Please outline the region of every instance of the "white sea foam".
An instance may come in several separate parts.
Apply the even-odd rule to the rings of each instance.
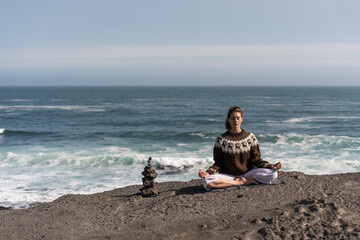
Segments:
[[[298,123],[317,120],[335,119],[360,119],[360,116],[313,116],[311,117],[295,118],[291,118],[282,122],[286,123]]]
[[[177,168],[186,167],[196,164],[208,162],[201,157],[200,156],[202,151],[194,152],[176,152],[179,150],[175,148],[167,148],[166,151],[146,154],[137,152],[131,149],[122,147],[111,146],[103,148],[72,151],[68,152],[62,152],[57,149],[31,148],[18,153],[8,152],[0,154],[0,167],[4,168],[9,167],[67,167],[65,166],[82,167],[104,168],[112,166],[115,167],[120,167],[124,165],[141,164],[145,163],[150,155],[153,157],[154,163],[160,166]],[[212,152],[209,147],[209,152]]]
[[[8,100],[4,100],[2,101],[11,102],[23,102],[34,101],[30,99],[6,99]]]
[[[133,184],[141,184],[142,172],[149,156],[153,158],[152,163],[159,175],[156,181],[160,182],[167,181],[188,181],[197,177],[198,168],[204,170],[212,164],[212,143],[200,143],[195,150],[186,150],[189,146],[183,146],[166,147],[154,152],[139,152],[127,147],[114,146],[93,148],[64,149],[37,147],[31,147],[17,151],[13,149],[7,152],[0,153],[0,205],[16,207],[16,208],[29,206],[31,203],[51,201],[64,194],[77,193],[93,193]],[[320,135],[312,135],[289,133],[285,134],[262,134],[258,136],[263,159],[273,163],[282,161],[284,171],[299,171],[309,174],[325,174],[360,171],[359,150],[360,138],[356,137]]]
[[[192,167],[196,165],[203,165],[212,163],[212,159],[209,155],[209,157],[200,157],[192,156],[194,157],[188,156],[184,156],[184,154],[176,154],[173,156],[166,156],[154,157],[154,163],[156,163],[161,167],[159,168],[168,169],[182,169]]]
[[[0,164],[1,168],[14,167],[62,167],[71,166],[85,168],[90,166],[95,168],[120,167],[125,165],[140,164],[145,163],[148,157],[152,155],[154,163],[163,168],[186,168],[198,165],[205,165],[211,163],[212,153],[212,144],[208,144],[204,146],[199,146],[197,150],[181,150],[177,147],[188,147],[188,144],[180,143],[174,148],[166,148],[166,150],[153,153],[140,153],[128,148],[114,146],[97,149],[83,149],[75,151],[59,151],[59,149],[33,148],[26,149],[20,152],[7,152],[0,154]],[[288,133],[290,134],[275,134],[259,135],[260,146],[264,157],[271,160],[281,159],[286,162],[292,159],[301,162],[310,157],[311,161],[321,162],[324,166],[320,168],[314,168],[313,170],[318,173],[334,172],[331,170],[328,171],[326,161],[329,159],[337,159],[340,161],[358,161],[360,154],[359,150],[360,143],[360,139],[355,137],[342,136],[312,135]],[[293,167],[297,164],[289,164]],[[353,169],[352,171],[360,170],[360,169]],[[337,170],[341,172],[342,168]]]
[[[0,129],[0,135],[4,133],[5,129]]]
[[[101,109],[86,109],[88,110],[84,110],[84,112],[104,112],[107,110]]]
[[[176,146],[184,147],[190,145],[188,144],[183,143],[179,143],[175,145],[178,145]]]
[[[211,160],[208,155],[203,157],[201,152],[188,152],[178,153],[176,148],[168,148],[163,152],[151,154],[139,153],[127,148],[115,147],[107,147],[96,149],[81,150],[70,152],[46,151],[46,149],[40,148],[33,148],[33,151],[16,152],[7,152],[0,155],[0,190],[0,205],[5,206],[9,206],[17,208],[26,207],[33,203],[51,201],[64,194],[77,193],[93,193],[133,184],[141,184],[141,174],[150,154],[153,159],[152,163],[156,167],[159,174],[157,181],[182,180],[192,180],[196,175],[197,169],[211,164]],[[189,171],[180,172],[174,175],[174,171],[188,168],[192,166],[200,166]]]
[[[31,203],[51,201],[62,195],[72,193],[91,193],[108,190],[118,187],[141,183],[141,172],[144,164],[138,164],[146,162],[146,158],[141,154],[136,153],[130,156],[132,150],[113,147],[109,148],[98,149],[93,152],[92,150],[71,152],[47,151],[44,149],[39,148],[42,152],[33,150],[21,152],[7,152],[0,155],[0,205],[5,206],[11,206],[16,208],[23,207],[28,207]],[[92,154],[97,151],[99,154]]]
[[[317,135],[296,134],[292,133],[291,134],[259,135],[259,138],[264,137],[273,137],[277,141],[260,143],[263,157],[271,162],[275,162],[280,161],[284,163],[283,167],[285,171],[300,171],[309,174],[327,174],[347,172],[353,172],[360,171],[359,162],[360,153],[357,149],[360,144],[360,138],[355,137],[341,136]],[[350,151],[347,149],[353,149]]]
[[[195,136],[199,136],[203,138],[205,137],[205,134],[203,133],[191,133],[188,135]]]
[[[292,118],[284,121],[282,122],[289,123],[297,123],[307,121],[309,121],[313,118],[307,117],[303,118]]]
[[[326,117],[312,117],[315,119],[360,119],[360,116],[328,116]]]
[[[214,133],[212,132],[195,132],[188,134],[191,136],[198,136],[205,139],[214,138],[214,135],[213,137]]]
[[[136,172],[131,167],[127,167],[121,174],[116,174],[116,171],[112,171],[109,169],[106,171],[98,172],[89,170],[85,172],[83,172],[78,169],[62,169],[55,170],[47,169],[41,172],[37,168],[37,173],[27,171],[27,169],[22,170],[22,173],[17,173],[12,170],[12,173],[0,178],[0,189],[3,189],[0,193],[0,205],[3,206],[18,208],[27,207],[35,203],[52,201],[60,196],[67,194],[72,194],[76,193],[83,194],[89,194],[109,190],[128,185],[141,183],[141,178],[130,178],[130,176]],[[137,169],[136,173],[140,174]]]

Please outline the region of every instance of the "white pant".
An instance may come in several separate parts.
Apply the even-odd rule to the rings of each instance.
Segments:
[[[213,182],[219,179],[232,180],[233,180],[237,177],[244,177],[253,176],[254,179],[258,182],[264,184],[271,184],[271,180],[272,181],[278,177],[278,175],[276,171],[271,169],[265,168],[254,168],[244,174],[236,176],[228,174],[222,173],[218,173],[210,175],[202,180],[202,183],[204,187],[208,192],[212,189],[206,187],[209,183]]]

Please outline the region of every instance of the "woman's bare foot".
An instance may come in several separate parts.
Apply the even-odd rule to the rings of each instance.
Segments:
[[[244,186],[247,185],[257,185],[260,183],[258,182],[257,182],[253,176],[249,176],[245,178],[246,182],[245,180]]]
[[[234,179],[235,185],[241,186],[245,184],[247,180],[245,179],[247,178],[241,177],[237,177]]]
[[[246,183],[246,179],[243,177],[238,177],[232,180],[224,179],[222,179],[220,178],[215,181],[208,184],[207,185],[206,187],[209,188],[213,189],[218,188],[224,188],[238,186],[244,185]]]

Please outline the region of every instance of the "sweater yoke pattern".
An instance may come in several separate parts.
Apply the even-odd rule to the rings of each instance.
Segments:
[[[254,147],[258,145],[258,142],[255,135],[254,134],[249,132],[249,135],[244,138],[230,138],[229,136],[225,136],[221,135],[217,137],[215,144],[215,148],[220,148],[224,153],[233,154],[242,154],[250,151],[251,147]]]

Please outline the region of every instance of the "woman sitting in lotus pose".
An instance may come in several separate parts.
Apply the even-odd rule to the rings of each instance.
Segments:
[[[241,109],[237,106],[231,106],[228,111],[227,117],[225,121],[226,132],[217,137],[214,148],[214,159],[215,163],[205,172],[199,169],[199,175],[203,180],[203,185],[207,191],[217,188],[224,188],[234,186],[257,184],[270,184],[273,180],[277,178],[277,172],[275,172],[281,168],[281,163],[271,164],[261,158],[261,155],[257,139],[253,133],[244,130],[240,128],[243,118]]]

